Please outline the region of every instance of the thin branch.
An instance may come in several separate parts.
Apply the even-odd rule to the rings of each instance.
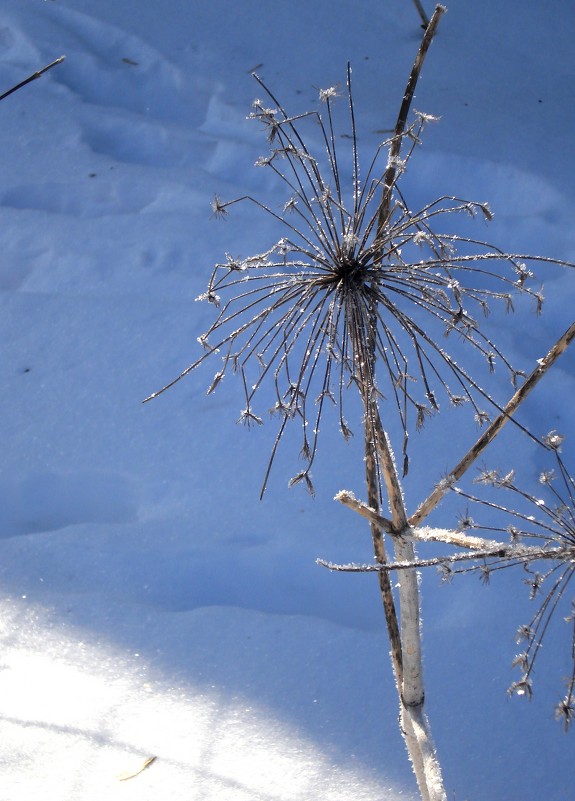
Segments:
[[[421,560],[409,559],[387,564],[385,569],[405,569],[411,566],[415,568],[441,563],[445,561],[457,561],[482,557],[495,557],[533,560],[538,559],[552,559],[562,555],[573,559],[573,548],[567,547],[550,548],[546,546],[527,546],[520,543],[503,542],[467,534],[461,531],[424,526],[422,527],[410,527],[408,531],[409,539],[420,542],[436,542],[468,549],[473,555],[459,554],[447,557],[439,557],[435,560]],[[333,498],[370,521],[384,528],[390,525],[390,521],[376,513],[371,507],[359,500],[349,491],[342,491]],[[326,566],[332,564],[318,559],[318,564]]]
[[[320,558],[316,559],[316,564],[333,572],[360,573],[365,573],[399,571],[423,567],[438,566],[448,563],[459,561],[475,560],[491,556],[496,557],[500,555],[500,551],[490,552],[481,552],[476,552],[452,555],[448,557],[437,557],[409,562],[400,561],[387,563],[386,565],[349,563],[345,564],[334,563]]]
[[[440,566],[457,562],[468,561],[476,561],[488,558],[515,560],[518,564],[538,560],[563,560],[575,557],[573,550],[564,547],[550,548],[541,547],[537,548],[511,544],[499,548],[485,549],[411,561],[400,561],[390,562],[384,565],[376,564],[338,564],[319,558],[315,561],[319,565],[335,572],[380,572],[399,571],[434,566]]]
[[[575,337],[575,321],[559,339],[544,358],[538,360],[537,366],[525,382],[517,391],[499,415],[491,424],[457,465],[445,478],[441,480],[430,495],[409,519],[409,524],[414,527],[419,525],[435,508],[453,484],[468,470],[471,465],[496,436],[547,371],[567,348]]]
[[[383,232],[388,222],[390,214],[390,207],[391,191],[396,179],[397,167],[396,159],[399,155],[407,118],[423,63],[428,50],[435,33],[441,17],[446,10],[444,6],[438,4],[435,8],[433,15],[427,26],[407,84],[394,131],[389,152],[388,166],[385,174],[383,194],[378,214],[377,239],[383,236]]]
[[[0,101],[4,99],[29,83],[41,77],[42,75],[55,66],[61,63],[65,60],[65,56],[61,56],[43,68],[31,75],[26,79],[0,95]]]
[[[426,13],[420,1],[421,0],[413,0],[414,3],[422,21],[422,24],[424,28],[428,27],[430,21],[426,14]]]
[[[391,521],[377,513],[373,508],[364,502],[357,499],[352,491],[342,490],[335,495],[334,500],[338,501],[359,514],[363,517],[379,526],[388,533],[393,533],[393,525]]]
[[[375,418],[376,426],[376,445],[379,455],[383,477],[385,483],[392,516],[393,534],[402,534],[408,527],[407,516],[400,483],[397,472],[396,466],[389,439],[381,424],[381,420],[378,412]]]
[[[509,543],[501,542],[467,534],[463,531],[435,528],[425,526],[411,529],[411,534],[415,540],[423,542],[436,542],[453,545],[471,550],[494,550],[507,548]]]

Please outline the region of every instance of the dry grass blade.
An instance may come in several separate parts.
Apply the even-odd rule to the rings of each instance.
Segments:
[[[138,776],[145,770],[151,766],[157,760],[157,756],[151,756],[146,758],[134,769],[129,771],[125,771],[121,773],[118,777],[118,781],[127,781],[134,778]]]

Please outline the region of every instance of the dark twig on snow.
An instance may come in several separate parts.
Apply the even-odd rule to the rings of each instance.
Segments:
[[[0,101],[4,99],[29,83],[39,78],[49,70],[55,66],[61,63],[65,60],[65,56],[62,56],[46,66],[31,75],[23,81],[12,87],[12,88],[0,95]]]

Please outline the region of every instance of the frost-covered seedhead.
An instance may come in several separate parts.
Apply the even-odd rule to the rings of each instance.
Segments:
[[[490,418],[482,404],[493,404],[471,365],[475,355],[491,371],[499,361],[515,382],[519,374],[481,327],[494,301],[511,310],[514,291],[529,293],[541,306],[542,294],[529,288],[531,275],[524,258],[505,253],[484,242],[434,230],[441,220],[456,215],[492,217],[487,204],[443,196],[413,213],[398,186],[429,117],[420,113],[401,134],[381,143],[361,173],[349,68],[346,93],[350,128],[344,132],[351,151],[346,159],[340,154],[332,109],[338,93],[334,88],[319,91],[324,110],[290,116],[258,76],[254,76],[269,100],[255,100],[251,117],[263,124],[271,149],[256,165],[272,171],[288,190],[283,208],[278,211],[249,195],[226,203],[216,196],[212,210],[223,218],[235,202],[248,201],[277,222],[281,235],[273,245],[248,258],[231,258],[216,266],[202,299],[218,308],[214,322],[200,340],[207,352],[181,375],[185,374],[212,355],[221,361],[209,391],[231,370],[241,375],[246,400],[239,419],[246,424],[262,422],[265,410],[257,407],[260,388],[270,385],[275,393],[272,411],[279,417],[279,429],[269,466],[289,420],[300,421],[304,469],[294,478],[311,488],[310,469],[317,451],[319,426],[327,402],[337,407],[341,431],[346,438],[352,434],[344,412],[344,397],[349,385],[359,390],[366,411],[374,401],[381,404],[383,418],[395,414],[403,431],[403,470],[407,471],[407,440],[413,424],[419,429],[444,399],[456,406],[469,401],[480,424]],[[450,346],[454,334],[469,346],[470,359],[464,367],[456,362]]]
[[[568,590],[575,571],[575,481],[568,472],[560,454],[563,437],[554,431],[543,438],[554,463],[554,469],[543,471],[539,477],[542,492],[536,496],[519,487],[514,471],[503,474],[493,470],[482,470],[475,482],[506,492],[505,501],[489,500],[455,487],[455,491],[468,502],[483,508],[488,519],[483,526],[466,514],[466,528],[499,533],[507,537],[514,546],[505,557],[484,559],[473,567],[449,570],[450,577],[455,573],[479,569],[482,580],[491,575],[493,571],[516,565],[522,566],[525,572],[524,582],[529,588],[530,600],[538,602],[538,608],[529,623],[521,625],[517,632],[517,643],[522,645],[522,651],[516,656],[513,665],[520,670],[521,677],[510,686],[509,693],[530,697],[533,691],[532,684],[533,671],[544,638],[556,613],[568,603],[568,610],[562,621],[569,626],[571,669],[565,696],[556,707],[556,715],[568,729],[575,715],[575,597],[569,598]]]

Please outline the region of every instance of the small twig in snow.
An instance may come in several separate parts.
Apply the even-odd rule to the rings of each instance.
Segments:
[[[61,63],[65,60],[65,56],[61,56],[43,68],[31,75],[26,79],[0,95],[0,101],[4,99],[29,83],[41,77],[45,73],[53,67]]]
[[[119,781],[126,781],[130,779],[134,778],[140,774],[157,760],[157,756],[151,756],[147,757],[137,769],[133,771],[128,771],[123,773],[118,776]]]

